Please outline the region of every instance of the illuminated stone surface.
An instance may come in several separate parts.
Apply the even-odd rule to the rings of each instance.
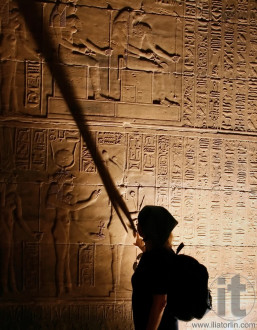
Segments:
[[[140,1],[96,0],[76,0],[59,3],[38,1],[42,14],[38,22],[47,26],[55,44],[53,51],[58,57],[58,64],[65,71],[67,82],[73,84],[76,97],[90,126],[97,147],[133,217],[146,204],[164,205],[180,222],[174,233],[174,244],[185,243],[187,252],[206,264],[209,270],[211,283],[224,273],[239,274],[247,278],[256,289],[257,267],[257,139],[257,49],[257,4],[255,0],[146,0]],[[0,2],[1,28],[1,52],[0,169],[1,217],[0,230],[1,268],[0,317],[3,329],[16,328],[17,324],[22,324],[22,329],[34,328],[101,329],[132,329],[130,280],[138,251],[133,245],[134,238],[130,229],[126,232],[110,202],[91,156],[77,129],[59,88],[49,72],[44,55],[39,53],[15,1]],[[241,304],[249,312],[254,296],[248,288]],[[256,307],[241,322],[257,322]],[[206,316],[205,321],[222,321],[213,311]],[[181,329],[192,329],[192,324],[181,324]],[[42,35],[42,44],[47,42],[46,36]],[[215,289],[212,297],[218,298]]]

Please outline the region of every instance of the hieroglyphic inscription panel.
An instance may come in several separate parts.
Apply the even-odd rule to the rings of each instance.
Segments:
[[[26,78],[25,103],[25,107],[32,110],[32,114],[40,114],[42,105],[41,106],[42,90],[42,64],[38,62],[34,62],[28,61],[26,63]]]
[[[179,223],[174,232],[174,249],[182,240],[186,245],[185,252],[197,258],[208,267],[211,282],[224,273],[236,273],[246,277],[256,289],[257,259],[257,144],[256,140],[257,118],[257,49],[257,0],[132,0],[79,0],[47,1],[36,1],[41,13],[37,27],[41,32],[43,24],[48,30],[40,41],[44,45],[50,37],[54,44],[52,55],[59,69],[65,71],[65,87],[73,84],[75,97],[90,128],[95,146],[136,224],[138,211],[146,204],[161,205],[169,209]],[[133,244],[134,238],[127,219],[122,224],[107,194],[87,145],[75,125],[58,84],[48,70],[48,60],[34,42],[15,0],[0,2],[0,202],[1,206],[0,237],[0,317],[2,328],[44,328],[133,329],[131,309],[131,278],[134,264],[140,252]],[[256,321],[256,311],[254,310],[243,321]],[[206,316],[206,321],[218,320],[213,311]],[[181,329],[192,329],[192,323],[180,324]],[[241,300],[246,305],[254,296],[246,296]],[[27,305],[28,299],[34,303]]]
[[[3,306],[0,311],[0,315],[2,322],[1,326],[4,329],[11,326],[12,328],[16,326],[17,319],[19,319],[22,325],[33,327],[34,329],[42,327],[43,328],[48,328],[52,323],[56,327],[69,327],[70,324],[76,325],[76,329],[83,327],[85,327],[90,330],[105,328],[122,330],[123,329],[133,330],[133,323],[131,309],[130,307],[131,303],[127,301],[118,300],[116,301],[104,302],[98,299],[93,302],[87,301],[83,304],[73,303],[58,303],[60,304],[51,303],[47,305],[41,303],[32,305],[26,304],[20,305],[16,304],[11,307]]]
[[[31,129],[17,128],[16,132],[15,147],[15,154],[16,164],[17,168],[23,169],[38,170],[46,170],[47,154],[47,138],[45,129]]]
[[[94,271],[95,273],[95,263],[94,259],[95,255],[95,250],[93,245],[81,245],[79,251],[79,257],[78,255],[79,260],[78,267],[79,267],[78,272],[78,285],[81,286],[94,286],[95,284]]]
[[[185,1],[185,11],[186,17],[184,31],[184,47],[183,106],[183,121],[185,125],[197,127],[205,127],[241,131],[256,131],[256,103],[253,99],[256,94],[257,75],[256,68],[256,47],[251,45],[255,44],[256,32],[256,1],[214,1],[203,3],[199,7],[192,1]]]

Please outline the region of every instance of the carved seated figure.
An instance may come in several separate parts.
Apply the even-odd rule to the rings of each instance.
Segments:
[[[172,105],[180,105],[175,101],[173,100],[168,89],[171,84],[171,78],[169,70],[170,63],[175,63],[179,61],[181,55],[175,54],[171,54],[156,43],[152,29],[152,27],[147,23],[142,21],[145,16],[144,11],[136,11],[132,12],[132,9],[125,9],[120,11],[114,19],[113,24],[111,40],[111,47],[113,50],[111,62],[113,67],[116,65],[118,72],[117,76],[120,81],[124,76],[121,71],[128,70],[133,70],[138,71],[137,79],[140,79],[140,71],[142,72],[143,76],[141,80],[141,84],[145,85],[145,74],[148,72],[151,76],[150,80],[153,79],[156,88],[153,88],[147,92],[154,95],[151,98],[154,103],[162,104],[167,106]]]

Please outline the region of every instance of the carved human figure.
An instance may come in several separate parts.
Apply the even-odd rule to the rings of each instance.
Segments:
[[[94,203],[97,199],[101,191],[102,190],[94,190],[86,200],[74,201],[74,196],[71,194],[74,188],[73,181],[73,176],[67,173],[57,173],[56,177],[56,181],[51,183],[47,194],[46,207],[55,210],[54,224],[52,230],[55,245],[56,259],[55,275],[56,285],[56,294],[59,296],[66,292],[68,292],[72,289],[72,285],[70,269],[69,242],[70,244],[70,233],[71,213],[78,211],[87,207]]]
[[[128,237],[132,232],[129,222],[125,217],[123,219],[128,229],[128,233],[122,224],[120,219],[113,206],[111,206],[111,212],[109,222],[107,226],[109,231],[110,243],[112,247],[112,261],[111,265],[112,275],[112,291],[114,292],[120,290],[120,278],[122,259],[123,254],[124,250],[124,245]],[[130,213],[132,220],[135,221],[137,217],[139,211],[135,205],[132,206]],[[122,198],[124,198],[127,192],[127,188],[123,186],[119,188]],[[132,199],[133,199],[132,193],[131,195]],[[134,199],[132,202],[134,203]]]
[[[131,26],[132,30],[130,34],[129,44],[128,51],[130,56],[128,58],[128,66],[136,67],[140,62],[132,59],[141,58],[141,62],[143,59],[143,63],[146,64],[146,69],[153,71],[166,72],[168,67],[167,63],[171,62],[177,62],[180,57],[178,54],[171,54],[162,48],[157,44],[153,35],[152,27],[148,23],[141,21],[145,16],[144,12],[139,11],[138,13],[137,11],[132,14],[132,22]],[[153,65],[148,67],[148,65],[145,59],[148,59],[151,63],[155,65],[156,69],[150,69],[154,68]],[[137,68],[142,68],[142,65]]]
[[[94,99],[106,99],[107,97],[101,93],[100,75],[99,62],[96,58],[96,54],[107,56],[111,56],[111,49],[99,47],[89,40],[80,38],[77,34],[80,21],[78,17],[74,14],[75,10],[74,8],[72,14],[66,14],[72,12],[69,6],[74,5],[75,9],[77,1],[71,1],[63,8],[64,4],[60,4],[55,6],[50,16],[50,26],[54,27],[56,42],[59,46],[58,49],[58,55],[61,61],[63,61],[68,64],[79,64],[88,66],[89,70],[89,75],[94,95],[93,94]],[[58,24],[53,24],[58,17]]]
[[[171,54],[156,43],[153,34],[152,27],[147,23],[143,21],[145,14],[142,10],[134,11],[130,8],[123,8],[116,16],[113,21],[111,41],[111,48],[113,49],[112,58],[112,65],[117,66],[119,71],[122,69],[126,68],[134,70],[145,71],[160,73],[168,73],[169,62],[178,62],[181,56],[177,54]],[[176,103],[167,97],[166,87],[167,83],[164,75],[162,75],[158,82],[162,84],[163,93],[158,97],[161,104],[169,105]],[[120,72],[117,77],[120,78]]]
[[[17,292],[17,289],[15,277],[13,254],[14,244],[13,231],[15,223],[19,224],[19,225],[30,238],[34,240],[39,240],[43,234],[31,232],[32,231],[24,220],[22,214],[22,203],[20,197],[16,191],[16,187],[12,184],[7,185],[2,183],[1,195],[0,228],[0,272],[1,294],[5,294],[10,291]]]
[[[33,60],[40,58],[36,51],[31,46],[26,36],[26,33],[24,21],[18,9],[14,5],[15,2],[12,3],[14,7],[10,10],[8,23],[3,26],[1,32],[0,51],[0,55],[1,63],[0,61],[1,75],[1,111],[3,114],[14,113],[18,112],[18,103],[16,91],[16,80],[17,60],[23,59],[28,56]],[[22,48],[22,55],[20,52]]]

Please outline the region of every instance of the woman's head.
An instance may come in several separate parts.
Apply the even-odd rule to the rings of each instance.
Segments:
[[[140,236],[142,236],[145,242],[151,242],[152,246],[156,247],[161,246],[165,244],[169,237],[171,232],[178,223],[172,215],[164,207],[147,205],[140,212],[138,218],[138,229]]]

